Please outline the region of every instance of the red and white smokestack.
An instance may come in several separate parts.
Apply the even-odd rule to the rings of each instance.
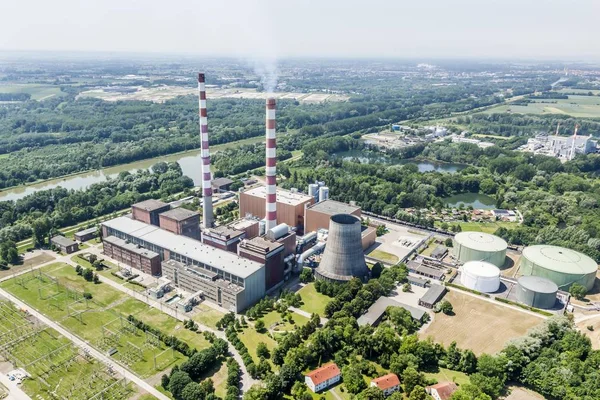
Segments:
[[[208,136],[207,114],[206,101],[205,78],[205,73],[198,73],[198,80],[199,102],[200,134],[201,143],[202,177],[203,211],[203,228],[211,228],[214,224],[214,220],[212,198],[212,184],[210,164],[210,158]]]
[[[266,230],[272,229],[277,225],[276,206],[276,116],[276,102],[274,98],[268,98],[266,101],[266,170],[265,174],[266,178],[266,212],[265,216],[266,224]]]

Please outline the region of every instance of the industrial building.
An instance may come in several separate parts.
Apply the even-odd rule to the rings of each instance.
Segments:
[[[200,214],[197,212],[188,210],[184,208],[175,208],[159,214],[159,226],[164,229],[176,234],[185,236],[200,240],[201,236],[200,229]]]
[[[568,136],[548,135],[542,134],[529,139],[526,145],[520,147],[520,150],[558,158],[564,161],[572,159],[578,154],[588,154],[596,151],[597,143],[591,136],[573,135]]]
[[[228,178],[222,177],[221,178],[217,178],[212,180],[212,185],[213,191],[220,192],[225,192],[230,190],[230,188],[234,181]]]
[[[228,226],[219,226],[217,227],[205,229],[202,235],[202,242],[208,245],[237,254],[238,244],[247,236],[245,231],[233,229]]]
[[[89,228],[75,233],[74,235],[74,239],[80,242],[84,242],[88,241],[97,237],[98,229],[95,225],[94,227]]]
[[[549,279],[535,276],[523,276],[518,279],[518,282],[516,292],[517,300],[522,303],[528,306],[544,309],[550,309],[554,307],[556,300],[558,290],[558,286]]]
[[[51,238],[50,243],[60,250],[62,253],[70,254],[79,250],[79,246],[77,242],[60,235]]]
[[[244,288],[227,280],[219,278],[218,274],[200,267],[192,265],[185,265],[174,260],[167,260],[162,263],[162,267],[163,277],[172,282],[176,287],[188,292],[204,298],[222,307],[234,312],[239,312],[246,308],[250,305],[245,303],[244,292]]]
[[[117,261],[137,269],[145,273],[155,276],[160,275],[161,271],[160,264],[161,260],[159,254],[114,236],[108,236],[103,238],[103,253],[109,257]]]
[[[333,281],[348,281],[355,277],[365,280],[368,278],[369,270],[366,264],[361,241],[361,224],[360,219],[353,215],[347,214],[335,214],[330,219],[327,243],[319,266],[315,271],[315,275],[317,279],[323,279]]]
[[[421,306],[426,307],[432,309],[437,302],[444,296],[447,290],[445,286],[433,284],[423,296],[419,299],[418,304]]]
[[[586,287],[588,291],[593,288],[598,268],[597,263],[588,256],[579,252],[566,248],[548,245],[536,245],[526,247],[522,253],[519,272],[524,275],[532,275],[549,279],[557,285],[562,290],[568,290],[573,283],[578,283]]]
[[[411,313],[412,318],[419,321],[423,321],[423,317],[427,314],[424,310],[401,303],[387,297],[382,296],[373,304],[369,308],[366,313],[360,316],[357,320],[358,325],[361,326],[365,325],[376,326],[380,323],[386,311],[390,307],[396,307],[405,309]]]
[[[294,192],[281,189],[276,189],[276,218],[277,223],[284,223],[293,228],[297,228],[299,234],[303,234],[304,226],[304,211],[305,207],[314,203],[314,198],[298,192]],[[261,219],[265,218],[266,213],[265,207],[267,196],[267,190],[265,186],[258,186],[239,193],[239,198],[240,212],[240,216],[253,216]]]
[[[240,291],[237,295],[236,304],[237,309],[240,310],[248,307],[264,296],[265,292],[265,269],[263,264],[244,258],[230,252],[206,245],[194,239],[179,235],[133,219],[126,216],[122,216],[102,223],[103,238],[113,236],[158,254],[162,261],[174,260],[186,266],[194,266],[200,269],[216,274],[214,285],[221,285],[221,280],[240,287]]]
[[[152,225],[159,226],[159,214],[166,211],[170,210],[170,205],[166,203],[153,199],[149,199],[132,205],[132,215],[133,219]]]
[[[492,293],[497,291],[500,286],[500,271],[498,267],[490,263],[482,261],[469,261],[460,267],[461,276],[460,277],[460,281],[462,285],[470,289],[485,293]]]
[[[433,267],[426,265],[414,260],[410,260],[407,265],[409,272],[423,276],[427,278],[434,279],[441,281],[445,279],[445,275],[444,271],[438,268]]]
[[[505,263],[507,244],[505,240],[497,236],[480,232],[461,232],[455,235],[453,242],[453,254],[458,263],[463,264],[470,261],[484,261],[492,264],[498,267],[502,267]]]
[[[322,229],[328,229],[331,217],[337,214],[349,214],[361,218],[361,211],[360,207],[349,205],[345,203],[327,199],[307,207],[305,213],[304,233],[316,232]],[[376,228],[369,226],[361,226],[361,242],[363,251],[367,249],[375,242],[377,237]]]

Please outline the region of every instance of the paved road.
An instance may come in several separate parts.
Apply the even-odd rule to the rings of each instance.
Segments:
[[[0,289],[0,294],[9,300],[18,307],[27,311],[43,323],[58,332],[62,335],[70,340],[76,345],[82,349],[87,349],[90,355],[107,365],[112,365],[114,370],[122,376],[131,381],[158,399],[163,400],[168,400],[170,399],[152,386],[136,375],[117,363],[111,358],[100,352],[91,346],[86,342],[77,336],[71,333],[58,324],[53,321],[2,289]]]
[[[31,398],[24,392],[21,389],[15,382],[9,380],[6,374],[0,373],[0,383],[8,389],[9,393],[8,400],[31,400]]]

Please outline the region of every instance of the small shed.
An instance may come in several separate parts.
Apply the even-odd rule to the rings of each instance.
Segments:
[[[445,286],[434,284],[429,289],[419,300],[419,305],[432,309],[437,302],[442,299],[445,294],[447,290]]]
[[[60,249],[61,252],[68,254],[70,254],[79,250],[78,243],[72,240],[60,235],[51,238],[51,244]]]

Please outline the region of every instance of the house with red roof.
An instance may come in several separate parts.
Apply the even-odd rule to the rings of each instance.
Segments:
[[[382,390],[385,396],[389,396],[394,392],[399,390],[400,386],[400,381],[397,375],[393,373],[388,374],[378,378],[373,379],[370,384],[370,386],[375,386]]]
[[[426,389],[427,393],[431,395],[435,400],[449,400],[453,393],[459,389],[456,384],[452,382],[442,382],[444,383],[439,383],[435,385],[429,386]]]
[[[305,382],[312,391],[316,393],[325,389],[331,386],[340,381],[341,377],[341,371],[335,363],[331,363],[323,366],[305,375]]]

